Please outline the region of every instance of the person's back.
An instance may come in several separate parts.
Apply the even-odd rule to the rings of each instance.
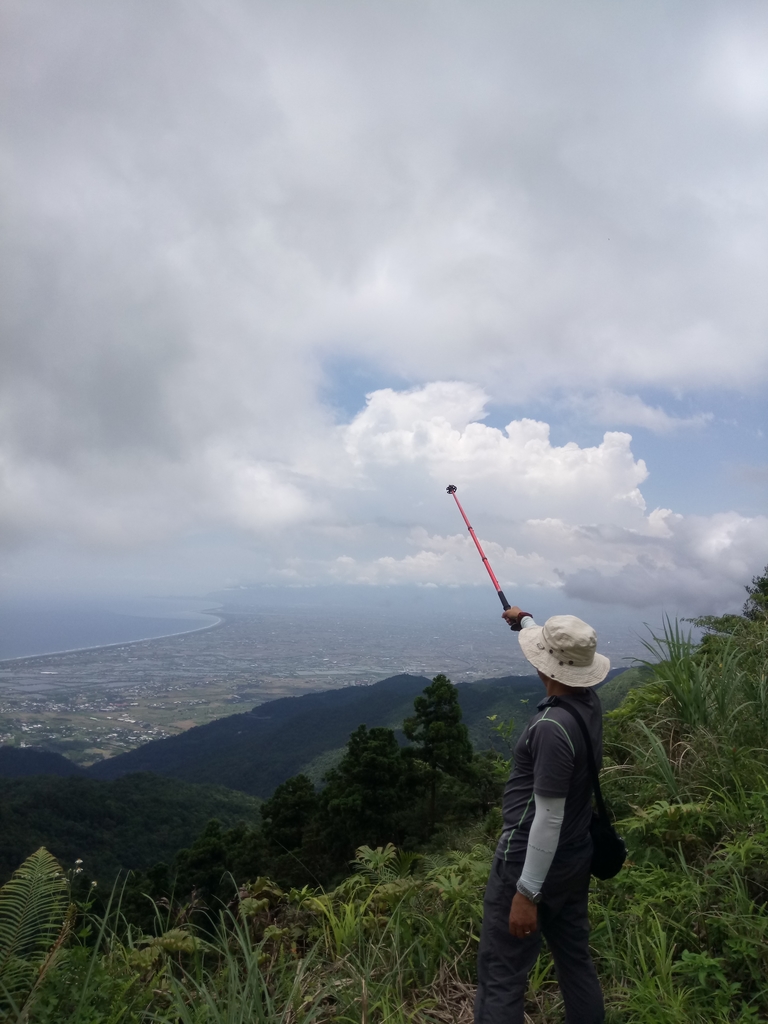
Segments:
[[[592,845],[589,830],[592,814],[592,786],[585,738],[571,711],[585,722],[598,767],[602,757],[602,715],[599,698],[592,689],[610,670],[608,659],[596,653],[595,630],[574,616],[554,616],[542,628],[517,607],[503,615],[519,633],[521,648],[536,669],[548,692],[516,744],[514,766],[503,795],[504,824],[485,897],[483,926],[478,957],[478,987],[475,1005],[475,1024],[522,1024],[528,972],[538,956],[543,933],[552,951],[566,1009],[566,1024],[600,1024],[604,1018],[603,998],[589,950],[588,894]]]
[[[569,705],[587,724],[598,769],[602,758],[602,709],[597,694],[590,689],[543,700],[518,740],[514,752],[514,767],[504,791],[502,806],[504,827],[495,855],[507,860],[526,850],[535,807],[530,797],[534,790],[534,758],[537,764],[536,792],[548,796],[566,796],[564,818],[560,833],[556,859],[562,857],[573,846],[583,843],[588,833],[592,814],[592,784],[583,734],[572,715],[561,707],[553,706],[553,699]]]

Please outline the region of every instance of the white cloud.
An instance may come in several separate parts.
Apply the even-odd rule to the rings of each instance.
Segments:
[[[768,559],[768,519],[728,513],[707,517],[683,516],[663,508],[646,513],[640,486],[648,474],[643,461],[633,458],[630,435],[608,432],[599,446],[552,445],[547,423],[525,419],[510,422],[503,431],[481,423],[488,398],[478,386],[452,380],[400,392],[385,388],[370,394],[365,407],[346,427],[327,425],[300,450],[266,462],[248,453],[248,445],[211,441],[186,463],[92,461],[60,471],[31,464],[23,475],[6,476],[6,517],[15,534],[55,531],[83,545],[140,549],[148,544],[212,530],[234,530],[262,553],[241,578],[279,581],[439,585],[487,585],[477,553],[444,489],[446,481],[459,483],[461,496],[497,574],[510,591],[534,586],[570,597],[641,607],[673,602],[689,611],[709,610],[740,595],[738,586]]]
[[[701,428],[712,422],[714,418],[712,413],[698,413],[691,416],[672,416],[659,406],[651,406],[644,402],[640,396],[623,394],[614,390],[606,390],[591,396],[580,396],[571,400],[571,405],[595,423],[614,426],[639,426],[661,435],[688,428]]]
[[[768,63],[768,23],[764,9],[756,19],[754,8],[749,20],[737,17],[734,24],[726,19],[711,36],[709,48],[702,70],[702,92],[708,102],[713,103],[726,113],[748,123],[764,123],[768,118],[768,75],[765,70]]]
[[[666,608],[673,613],[694,614],[740,610],[744,597],[744,581],[768,560],[768,516],[744,517],[733,512],[709,517],[684,517],[661,510],[665,528],[659,529],[659,512],[646,517],[641,531],[618,527],[582,527],[554,519],[532,520],[514,525],[515,546],[507,546],[482,538],[483,547],[508,597],[533,587],[553,592],[547,603],[558,602],[565,607],[569,598],[634,608]],[[340,581],[384,585],[409,583],[441,585],[489,585],[472,541],[464,535],[436,536],[415,530],[409,541],[418,550],[401,558],[386,556],[366,561],[340,557],[329,569]]]
[[[511,421],[503,431],[478,422],[488,398],[478,387],[458,382],[437,382],[404,393],[386,389],[368,395],[367,406],[342,432],[347,453],[368,476],[381,468],[419,466],[433,487],[453,482],[486,505],[493,504],[520,518],[529,510],[547,508],[553,516],[562,514],[588,521],[632,519],[645,505],[639,487],[648,474],[644,463],[632,457],[629,434],[608,432],[599,446],[583,448],[572,442],[559,447],[551,445],[549,424],[529,419]]]
[[[354,462],[368,474],[415,463],[434,486],[448,478],[467,481],[469,517],[491,522],[491,529],[480,532],[483,545],[502,584],[514,588],[545,587],[571,597],[638,607],[668,605],[694,613],[741,604],[744,580],[768,559],[768,519],[729,512],[710,516],[683,516],[663,508],[646,513],[639,486],[648,474],[643,462],[633,460],[629,435],[608,433],[599,447],[551,446],[548,425],[528,420],[510,423],[504,432],[470,419],[483,416],[482,395],[474,388],[452,381],[401,394],[386,389],[369,396],[368,405],[345,431],[346,444]],[[352,583],[486,584],[483,570],[471,539],[465,533],[434,534],[415,527],[408,535],[409,553],[368,559],[341,558],[330,567],[334,577]]]
[[[104,543],[131,544],[185,529],[229,525],[254,533],[303,522],[331,522],[357,505],[357,515],[396,515],[406,493],[409,508],[418,500],[431,500],[453,481],[481,507],[497,507],[516,519],[542,510],[581,521],[634,522],[645,505],[639,487],[648,474],[644,462],[633,459],[629,434],[607,433],[599,447],[582,448],[574,443],[552,446],[547,423],[526,419],[510,422],[504,431],[480,423],[489,397],[476,386],[461,382],[436,382],[403,392],[385,389],[371,393],[364,408],[347,427],[318,424],[303,446],[276,445],[273,459],[263,459],[258,439],[213,436],[178,460],[123,452],[118,463],[95,454],[60,467],[42,459],[25,465],[7,454],[5,486],[11,500],[3,504],[7,529],[53,528]]]
[[[642,536],[619,538],[613,543],[614,565],[602,572],[592,567],[580,569],[564,580],[567,595],[608,604],[615,602],[637,608],[664,605],[668,608],[682,608],[689,614],[740,610],[744,600],[744,586],[757,566],[762,567],[768,560],[768,516],[745,517],[732,512],[706,517],[680,516],[671,524],[669,537],[646,538]]]

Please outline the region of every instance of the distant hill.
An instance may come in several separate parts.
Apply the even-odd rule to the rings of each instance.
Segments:
[[[213,817],[229,827],[239,821],[258,823],[260,801],[246,795],[210,785],[191,785],[178,780],[140,773],[109,782],[77,777],[61,778],[43,775],[6,780],[0,788],[0,880],[4,881],[29,854],[44,844],[67,870],[79,858],[84,861],[84,871],[101,882],[110,882],[120,868],[145,869],[160,861],[170,862],[179,849],[190,845]]]
[[[641,686],[651,678],[652,670],[645,666],[640,666],[609,674],[608,680],[599,687],[600,698],[604,713],[615,710],[622,702],[631,689]]]
[[[361,724],[399,729],[404,718],[413,713],[413,700],[431,681],[425,677],[403,674],[386,679],[371,686],[347,688],[276,700],[258,706],[250,712],[226,717],[170,738],[151,742],[136,749],[95,764],[86,771],[91,778],[114,779],[131,772],[148,771],[192,782],[209,782],[268,799],[278,784],[306,769],[315,779],[322,775],[322,766],[331,765],[352,732]],[[513,717],[521,728],[544,693],[540,680],[534,675],[505,677],[458,684],[459,699],[472,742],[479,749],[486,749],[494,743],[487,716],[497,714],[501,720]]]
[[[43,774],[53,776],[66,777],[78,775],[85,777],[85,770],[81,768],[63,755],[53,752],[32,748],[24,748],[9,746],[0,746],[0,778],[17,778]]]
[[[267,798],[281,782],[300,772],[303,767],[323,752],[345,745],[351,732],[361,724],[399,726],[405,714],[412,713],[413,698],[430,682],[423,676],[399,675],[368,687],[353,687],[280,699],[257,706],[250,712],[228,716],[173,737],[148,743],[134,750],[95,764],[87,771],[92,778],[113,779],[129,772],[149,771],[193,782],[211,782]]]

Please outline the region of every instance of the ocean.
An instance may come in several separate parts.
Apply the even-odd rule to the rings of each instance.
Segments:
[[[307,615],[318,635],[343,635],[346,650],[361,647],[360,656],[367,656],[371,647],[394,657],[407,635],[410,651],[445,650],[459,642],[470,647],[464,655],[468,673],[490,658],[506,665],[511,657],[509,632],[500,621],[500,610],[495,595],[480,589],[465,594],[401,588],[348,588],[259,588],[222,591],[201,597],[85,598],[0,599],[0,660],[44,655],[180,634],[216,624],[219,609],[233,613],[270,612],[273,632],[289,655],[285,665],[302,662],[301,618]],[[631,664],[633,657],[644,655],[640,635],[648,633],[635,613],[613,608],[582,608],[572,601],[568,609],[592,622],[598,632],[600,649],[610,656],[615,667]],[[538,621],[544,621],[552,609],[531,607]],[[359,617],[366,619],[366,629],[359,629]],[[516,671],[510,662],[508,671]]]
[[[209,601],[195,598],[93,598],[0,600],[0,660],[4,660],[109,645],[176,634],[215,624],[219,620]]]

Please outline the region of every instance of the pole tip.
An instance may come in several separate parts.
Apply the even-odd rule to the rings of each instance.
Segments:
[[[452,484],[451,484],[446,487],[446,492],[450,495],[454,494],[457,490],[456,486]]]

